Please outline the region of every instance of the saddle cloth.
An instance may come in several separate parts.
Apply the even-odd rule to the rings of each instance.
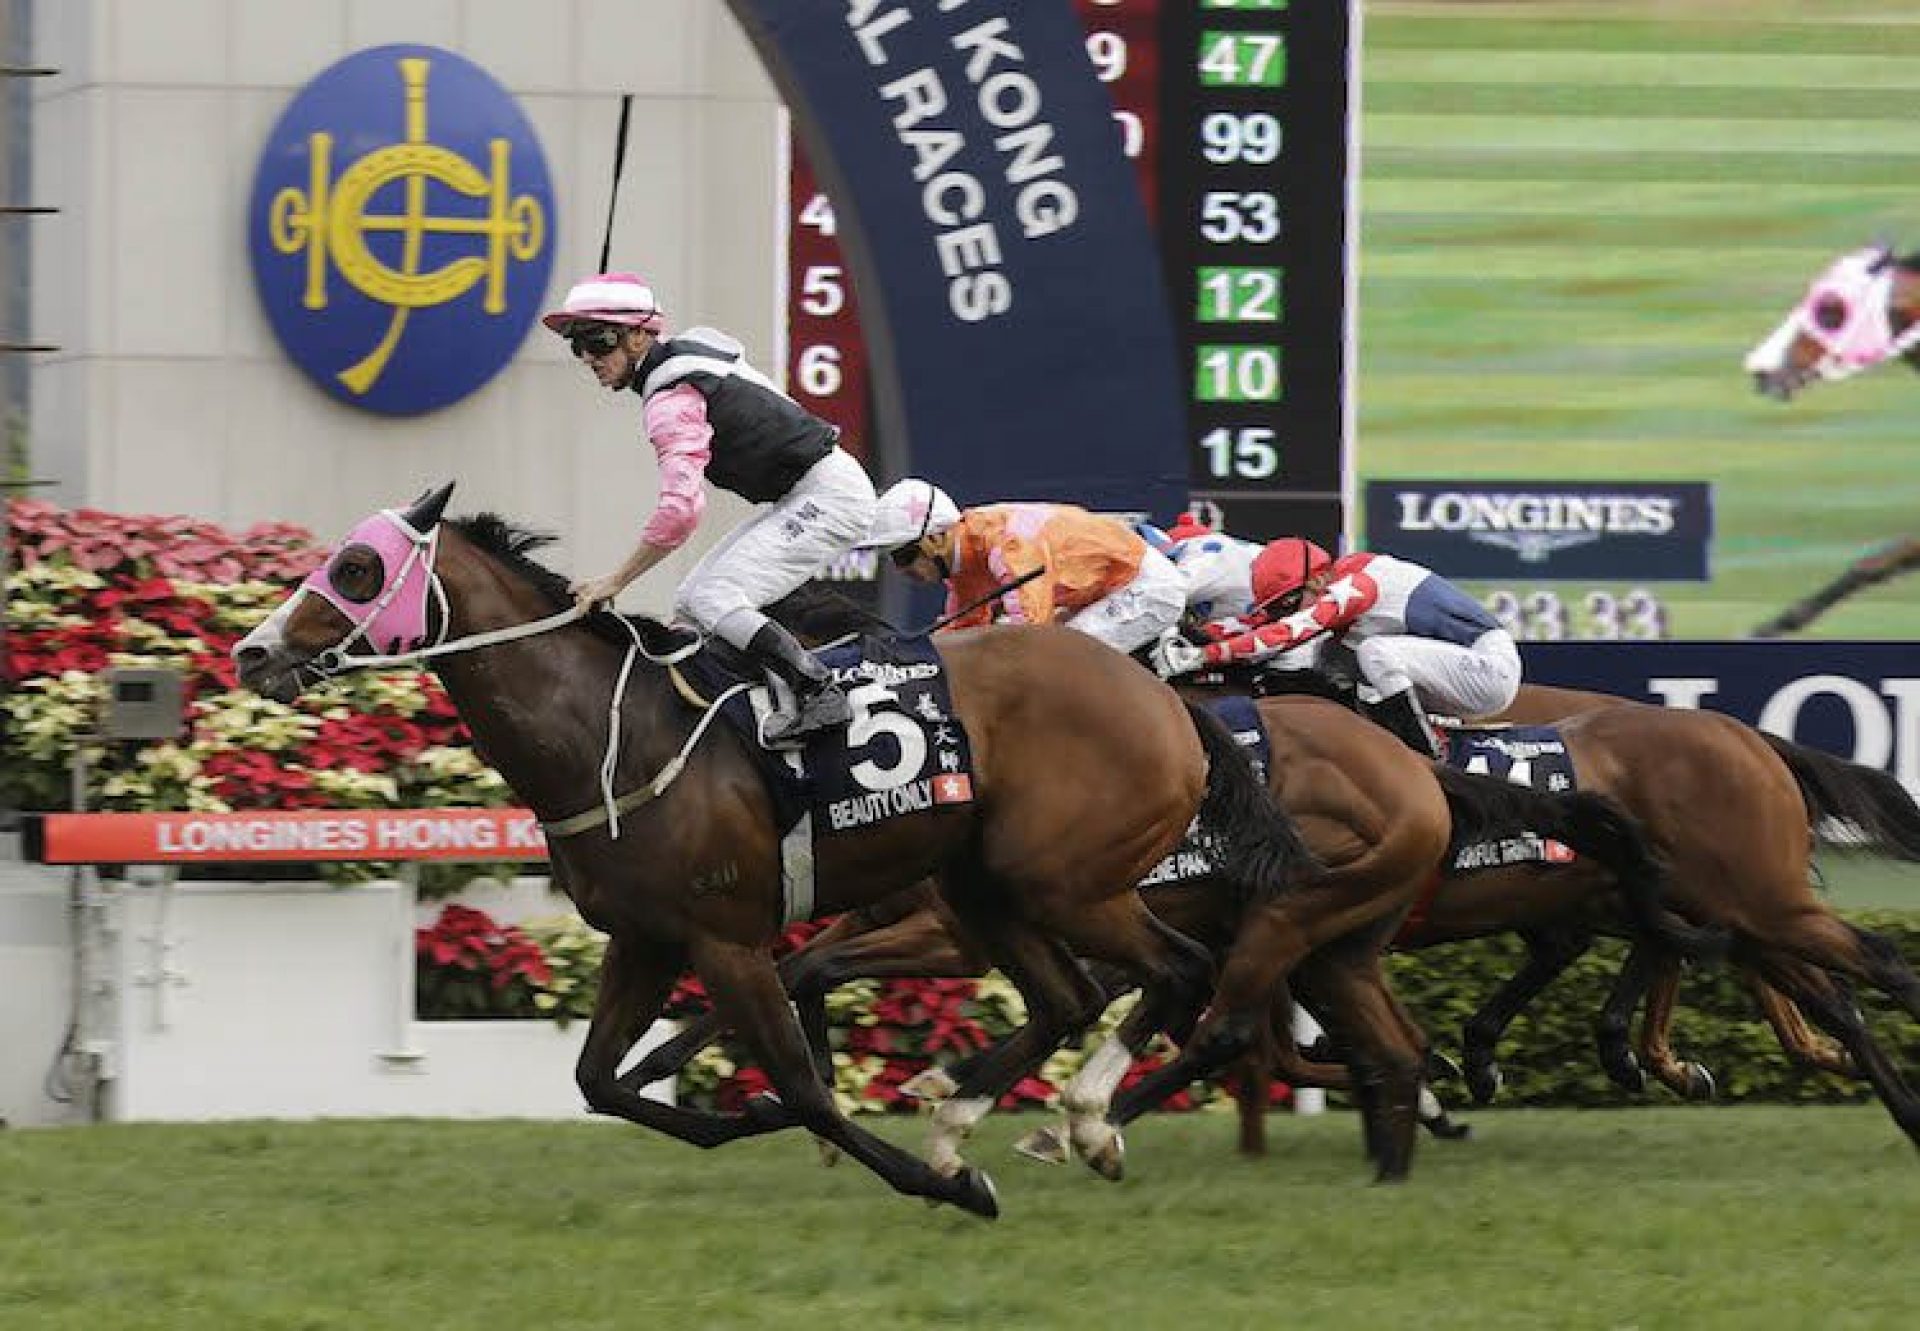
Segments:
[[[1442,729],[1446,744],[1445,763],[1461,771],[1502,779],[1546,793],[1566,793],[1577,788],[1571,755],[1559,730],[1549,727],[1491,726],[1483,727],[1451,726]],[[1523,863],[1567,863],[1575,854],[1560,842],[1529,834],[1519,837],[1455,845],[1448,852],[1451,873]]]
[[[723,704],[722,717],[742,738],[772,798],[782,847],[788,921],[812,918],[814,845],[817,838],[868,828],[895,817],[973,801],[971,750],[964,728],[954,713],[948,677],[936,647],[924,636],[866,634],[816,653],[848,695],[853,714],[849,726],[814,733],[799,749],[769,749],[760,742],[762,717],[785,702],[741,655],[709,647],[680,667],[696,689],[710,697],[745,679],[755,687]]]
[[[1253,700],[1244,696],[1230,695],[1209,700],[1207,704],[1248,754],[1261,781],[1265,783],[1271,762],[1270,741]],[[1140,887],[1162,886],[1198,880],[1213,872],[1214,862],[1196,827],[1190,827],[1182,842],[1141,880]]]

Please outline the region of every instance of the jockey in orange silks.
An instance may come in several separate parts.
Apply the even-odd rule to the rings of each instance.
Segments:
[[[880,495],[873,527],[862,546],[889,551],[895,567],[918,580],[948,585],[947,612],[956,628],[999,622],[1067,625],[1128,654],[1150,644],[1177,623],[1185,605],[1185,583],[1176,567],[1126,524],[1065,503],[1002,503],[960,510],[942,490],[923,479],[907,479]]]

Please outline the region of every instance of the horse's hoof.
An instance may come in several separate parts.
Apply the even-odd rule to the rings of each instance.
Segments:
[[[1422,1121],[1429,1134],[1439,1140],[1454,1141],[1463,1141],[1471,1138],[1473,1131],[1472,1124],[1456,1123],[1443,1113],[1437,1118]]]
[[[939,1102],[950,1098],[958,1089],[957,1083],[940,1067],[930,1066],[903,1082],[898,1089],[902,1095],[929,1102]]]
[[[996,1219],[1000,1212],[996,1188],[991,1178],[984,1170],[969,1166],[953,1177],[956,1184],[953,1205],[986,1219]]]
[[[1470,1063],[1464,1073],[1467,1087],[1475,1104],[1484,1105],[1491,1103],[1503,1087],[1504,1077],[1498,1063],[1475,1065]]]
[[[1120,1182],[1124,1175],[1125,1144],[1122,1134],[1116,1129],[1105,1143],[1086,1154],[1086,1162],[1099,1176],[1110,1182]]]
[[[1603,1055],[1602,1062],[1606,1075],[1617,1087],[1631,1094],[1639,1094],[1645,1091],[1647,1080],[1646,1073],[1635,1056],[1630,1053],[1618,1056]]]
[[[1709,1069],[1698,1063],[1685,1064],[1686,1076],[1685,1099],[1694,1102],[1705,1102],[1713,1100],[1717,1092],[1715,1080]]]
[[[1022,1156],[1041,1163],[1058,1165],[1068,1163],[1071,1157],[1066,1132],[1056,1124],[1034,1130],[1016,1141],[1013,1149]]]

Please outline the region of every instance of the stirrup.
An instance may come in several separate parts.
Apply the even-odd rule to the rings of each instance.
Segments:
[[[762,723],[759,737],[767,746],[781,746],[793,744],[816,732],[845,726],[851,719],[851,707],[844,692],[835,686],[804,697],[796,696],[790,709],[785,708],[769,713]]]

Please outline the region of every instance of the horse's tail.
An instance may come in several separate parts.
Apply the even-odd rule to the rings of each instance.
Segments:
[[[1827,820],[1839,826],[1821,829],[1821,839],[1843,846],[1868,847],[1906,861],[1920,861],[1920,809],[1901,782],[1889,774],[1761,731],[1763,737],[1794,774],[1813,822]]]
[[[1635,925],[1647,938],[1687,957],[1717,959],[1725,954],[1730,940],[1724,928],[1695,926],[1671,910],[1665,899],[1666,866],[1638,823],[1610,798],[1590,792],[1548,794],[1493,777],[1470,774],[1435,763],[1435,770],[1453,816],[1457,841],[1479,840],[1533,833],[1556,840],[1605,868],[1612,875]]]
[[[1298,880],[1316,878],[1325,873],[1325,868],[1306,845],[1298,829],[1262,783],[1247,753],[1224,724],[1204,703],[1185,701],[1208,760],[1207,785],[1198,815],[1201,830],[1209,840],[1218,873],[1234,883],[1243,900],[1271,897]]]

